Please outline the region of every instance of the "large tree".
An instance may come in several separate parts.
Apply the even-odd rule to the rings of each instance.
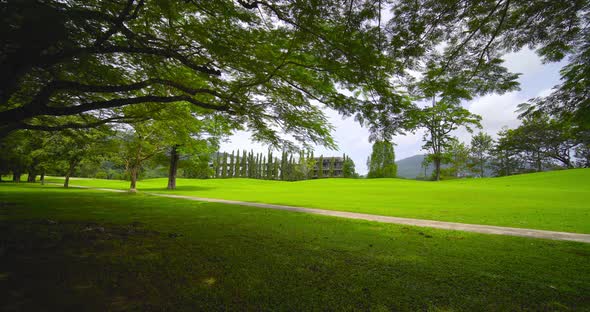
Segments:
[[[589,136],[588,132],[583,130],[582,126],[560,119],[551,118],[545,114],[536,113],[527,115],[522,120],[522,124],[517,128],[508,130],[502,136],[503,146],[509,146],[514,153],[519,154],[521,158],[527,162],[527,167],[539,171],[557,164],[567,168],[572,168],[574,165],[572,154],[577,147],[583,147]]]
[[[147,102],[162,103],[186,101],[212,112],[216,111],[231,115],[237,123],[255,130],[255,138],[282,144],[278,131],[286,130],[305,142],[332,144],[323,115],[309,100],[316,99],[346,115],[355,114],[361,122],[370,126],[374,140],[384,139],[413,126],[412,104],[403,93],[411,79],[408,69],[423,74],[428,61],[437,60],[443,73],[452,72],[464,84],[480,87],[490,81],[502,81],[501,55],[528,46],[534,48],[547,62],[569,57],[570,64],[563,70],[564,83],[558,87],[557,98],[538,107],[555,106],[586,121],[588,80],[588,0],[546,1],[483,0],[479,1],[398,0],[394,1],[245,1],[165,1],[121,0],[107,1],[9,0],[0,3],[2,44],[0,55],[0,136],[19,128],[51,130],[66,127],[85,127],[123,120],[116,107]],[[337,87],[365,95],[362,99],[340,93]],[[391,20],[382,20],[384,10],[391,10]],[[144,115],[123,118],[148,118]]]
[[[309,144],[334,145],[324,113],[310,101],[316,100],[346,115],[363,114],[370,119],[375,118],[363,107],[370,101],[341,93],[342,89],[385,95],[392,93],[386,79],[374,79],[396,71],[389,69],[396,64],[387,61],[381,43],[385,38],[380,20],[383,7],[373,1],[338,2],[328,1],[166,1],[122,0],[106,1],[11,0],[0,3],[2,38],[0,61],[0,136],[17,129],[53,130],[68,127],[92,127],[98,124],[151,118],[151,113],[123,116],[119,107],[144,103],[166,104],[176,102],[187,102],[202,109],[201,114],[221,113],[231,119],[236,127],[244,126],[252,130],[254,138],[282,147],[291,144],[278,135],[283,132],[290,133],[296,140]]]
[[[216,126],[220,121],[213,118],[196,118],[191,108],[185,103],[175,103],[164,109],[155,107],[151,104],[139,105],[124,108],[125,114],[142,114],[146,111],[150,112],[152,119],[129,123],[119,131],[120,143],[120,159],[124,164],[131,180],[130,191],[136,192],[136,183],[144,162],[151,159],[155,156],[169,151],[170,159],[168,189],[174,189],[180,153],[197,153],[207,139],[202,137],[206,133],[217,133]],[[213,137],[213,144],[217,139]]]

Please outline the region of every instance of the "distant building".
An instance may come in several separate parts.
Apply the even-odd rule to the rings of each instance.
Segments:
[[[323,157],[323,178],[332,177],[344,177],[343,169],[344,159],[341,157]],[[318,176],[320,157],[314,158],[315,162],[312,178],[318,178]],[[334,162],[333,175],[330,175],[330,170],[332,159]]]

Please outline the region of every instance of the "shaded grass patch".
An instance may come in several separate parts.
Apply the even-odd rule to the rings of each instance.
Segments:
[[[9,291],[2,292],[2,309],[35,310],[45,307],[52,310],[185,310],[445,310],[462,311],[485,310],[589,310],[590,303],[590,244],[562,242],[431,229],[344,219],[246,207],[126,194],[23,185],[1,187],[0,202],[11,203],[0,209],[1,244],[5,261],[0,277],[0,285]]]

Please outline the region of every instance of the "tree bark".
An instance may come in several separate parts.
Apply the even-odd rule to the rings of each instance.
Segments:
[[[439,181],[440,179],[440,172],[441,160],[439,159],[434,159],[435,169],[435,181]]]
[[[68,188],[69,186],[69,181],[74,172],[74,170],[78,162],[77,160],[71,160],[69,166],[68,171],[67,171],[64,183],[64,188]]]
[[[34,183],[36,181],[36,177],[37,173],[33,171],[29,171],[28,175],[27,182],[32,183]]]
[[[172,148],[170,158],[170,163],[168,180],[168,184],[167,189],[172,190],[176,189],[176,180],[178,165],[179,159],[179,155],[177,150],[178,146],[174,145]]]
[[[130,168],[130,177],[131,181],[130,186],[130,192],[134,193],[137,192],[136,186],[137,180],[137,178],[138,168],[134,166]]]
[[[43,170],[41,174],[40,179],[41,185],[44,185],[45,183],[45,171]]]
[[[13,170],[13,176],[12,181],[16,183],[20,183],[21,181],[21,172],[19,170],[15,170],[14,172]]]

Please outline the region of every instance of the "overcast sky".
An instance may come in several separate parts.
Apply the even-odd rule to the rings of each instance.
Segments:
[[[559,70],[565,63],[555,63],[543,64],[533,51],[523,50],[517,53],[510,54],[505,57],[507,68],[513,72],[522,74],[519,80],[521,90],[500,95],[488,95],[464,102],[463,106],[467,108],[472,112],[482,116],[482,130],[495,137],[496,133],[504,126],[511,128],[518,126],[519,122],[515,111],[518,104],[525,102],[529,98],[548,94],[553,86],[559,82]],[[368,140],[369,135],[367,129],[363,128],[351,118],[343,118],[335,112],[328,109],[327,114],[331,123],[335,128],[333,135],[338,144],[339,150],[333,151],[320,147],[315,148],[315,155],[334,156],[339,156],[345,153],[355,161],[357,173],[367,174],[366,160],[371,151],[371,145]],[[417,133],[394,137],[396,159],[398,160],[418,154],[426,153],[421,149],[423,132],[418,130]],[[239,149],[252,149],[256,152],[267,153],[268,147],[251,141],[249,133],[241,131],[236,133],[221,145],[221,150],[230,152]],[[464,131],[458,131],[454,134],[465,142],[469,142],[471,134]]]

